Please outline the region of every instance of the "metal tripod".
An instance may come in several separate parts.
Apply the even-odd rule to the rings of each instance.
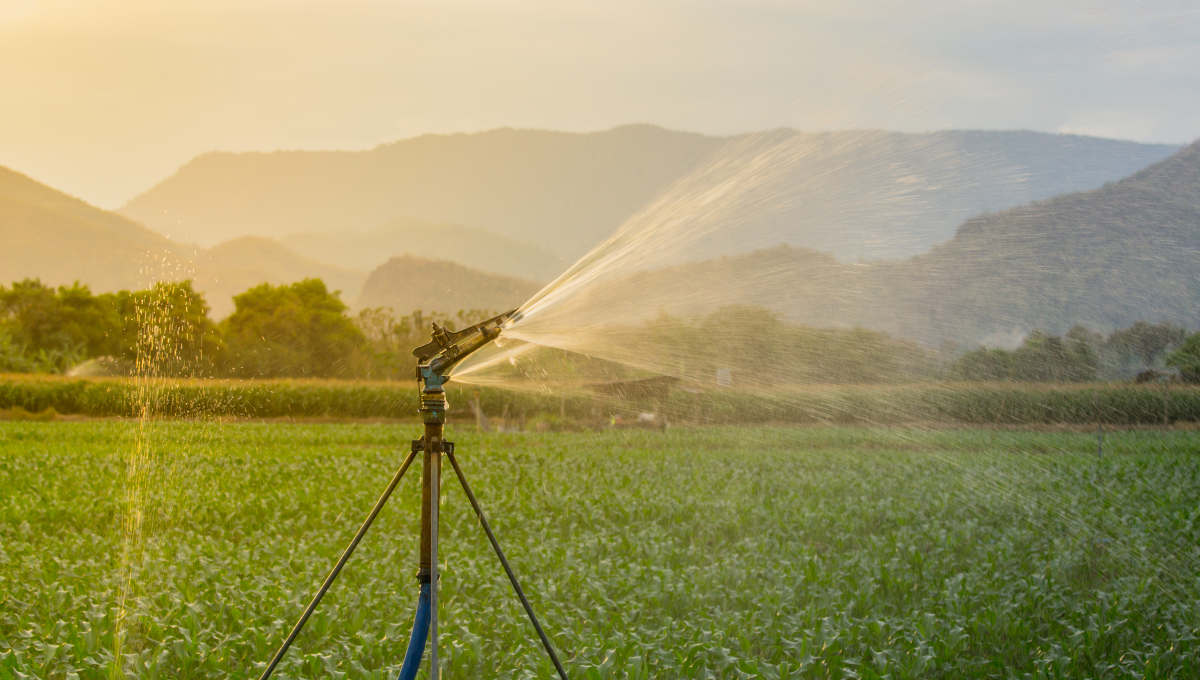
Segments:
[[[454,454],[454,444],[443,439],[447,405],[441,381],[429,380],[421,394],[421,411],[425,436],[412,442],[411,450],[358,531],[306,609],[261,676],[260,680],[269,678],[363,537],[417,455],[423,454],[421,541],[418,576],[420,594],[412,633],[398,680],[414,680],[429,636],[430,640],[430,680],[439,678],[437,625],[438,543],[438,515],[441,486],[441,459],[443,455],[449,460],[467,497],[529,618],[554,665],[561,680],[567,680],[567,675],[500,546]]]

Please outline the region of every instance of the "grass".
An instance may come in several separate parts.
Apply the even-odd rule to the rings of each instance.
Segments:
[[[1097,460],[1094,434],[1063,432],[822,428],[706,428],[653,431],[480,435],[452,427],[462,465],[573,678],[1044,678],[1197,677],[1200,673],[1200,444],[1194,431],[1132,431],[1107,435],[1104,458]],[[417,432],[414,426],[8,421],[0,423],[0,677],[256,677],[370,507]],[[413,469],[283,663],[281,677],[394,678],[406,645],[415,599],[419,477]],[[550,677],[552,671],[457,485],[446,485],[443,501],[442,654],[445,678]]]

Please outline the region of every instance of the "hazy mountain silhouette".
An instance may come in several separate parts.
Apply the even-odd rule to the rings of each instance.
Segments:
[[[231,297],[260,282],[284,283],[315,276],[323,278],[331,287],[344,290],[343,299],[354,301],[367,274],[325,264],[295,254],[276,242],[259,238],[238,239],[204,251],[168,240],[121,215],[99,209],[0,166],[0,281],[6,285],[25,278],[39,278],[48,285],[66,285],[78,280],[98,293],[142,289],[159,280],[193,279],[219,319],[233,309]]]
[[[980,216],[965,222],[951,241],[915,258],[903,267],[881,268],[881,276],[897,284],[905,280],[906,297],[897,302],[912,313],[903,323],[896,322],[897,332],[913,337],[940,335],[962,340],[976,339],[992,333],[1038,328],[1059,333],[1078,323],[1105,331],[1143,321],[1167,320],[1200,329],[1200,142],[1196,142],[1170,157],[1126,178],[1093,191],[1065,195],[996,214]]]
[[[47,208],[0,195],[0,280],[4,285],[26,278],[40,278],[48,284],[67,284],[75,280],[87,283],[96,291],[112,291],[124,288],[140,288],[151,279],[141,271],[150,262],[149,253],[165,254],[170,251],[151,248],[105,226]]]
[[[574,260],[583,245],[604,237],[623,219],[725,142],[721,139],[645,126],[629,126],[605,132],[586,134],[504,129],[475,134],[426,135],[359,152],[210,153],[197,157],[167,179],[119,210],[155,229],[207,244],[246,234],[281,236],[292,233],[376,229],[401,215],[484,228],[509,238],[535,243]]]
[[[165,249],[180,247],[157,232],[147,228],[141,224],[122,215],[95,207],[81,200],[54,189],[11,169],[0,166],[0,196],[13,200],[41,207],[103,228],[115,236],[128,239],[133,242],[150,248]]]
[[[340,267],[299,255],[273,240],[260,237],[244,237],[222,243],[210,249],[199,251],[194,258],[197,264],[209,269],[216,280],[209,281],[198,278],[197,286],[204,290],[214,311],[214,316],[222,317],[233,310],[231,298],[253,286],[266,282],[276,285],[295,282],[308,278],[321,278],[331,291],[341,291],[341,300],[352,305],[368,275],[363,271]]]
[[[0,276],[4,284],[29,277],[39,277],[48,284],[58,285],[80,280],[98,291],[139,288],[151,282],[165,259],[177,259],[185,248],[123,216],[102,210],[55,190],[12,170],[0,166]]]
[[[706,314],[726,304],[763,305],[780,312],[795,322],[821,327],[861,326],[919,340],[934,348],[949,340],[968,347],[999,337],[1017,337],[1035,328],[1061,334],[1079,323],[1104,333],[1140,321],[1169,321],[1200,329],[1200,146],[1198,142],[1131,176],[1093,191],[1074,193],[966,221],[950,241],[911,259],[846,264],[825,253],[785,245],[744,254],[641,273],[597,287],[573,304],[627,320],[657,314],[659,309],[678,315]]]
[[[1060,333],[1079,322],[1101,331],[1161,319],[1200,328],[1200,171],[1200,141],[1128,177],[1095,190],[1064,195],[964,221],[952,240],[910,259],[845,264],[826,253],[787,245],[638,275],[592,292],[586,303],[619,310],[629,305],[629,320],[647,311],[643,296],[671,302],[646,312],[702,313],[721,303],[765,304],[800,322],[817,326],[865,326],[934,345],[950,340],[966,344],[1037,328]],[[196,251],[156,235],[127,218],[94,208],[11,171],[0,171],[0,281],[36,276],[53,285],[79,280],[99,291],[141,287],[158,278],[194,278],[219,317],[230,308],[229,297],[264,280],[276,283],[317,275],[363,306],[388,306],[403,314],[416,309],[450,312],[469,308],[506,309],[523,302],[541,286],[528,280],[475,270],[455,263],[407,256],[393,258],[368,275],[359,295],[354,293],[363,273],[305,258],[266,238],[241,238],[206,251]],[[497,259],[516,261],[523,252],[520,248]],[[465,242],[485,236],[464,228]],[[342,255],[360,257],[359,243]],[[490,241],[485,251],[511,241]]]
[[[448,260],[483,271],[549,283],[569,265],[557,255],[534,245],[505,238],[482,229],[446,224],[434,224],[411,218],[402,218],[374,231],[348,231],[332,233],[305,233],[288,235],[278,240],[295,252],[322,261],[345,267],[369,271],[382,264],[393,256],[410,255],[422,258]]]
[[[735,139],[669,131],[646,124],[587,134],[505,129],[474,134],[426,135],[359,152],[210,153],[197,157],[164,181],[127,203],[120,212],[172,237],[207,244],[249,234],[279,237],[294,233],[376,229],[403,214],[432,222],[468,225],[539,246],[573,261],[666,188]],[[836,165],[801,166],[788,178],[803,209],[768,217],[778,223],[756,231],[785,234],[789,244],[832,252],[846,260],[910,256],[950,238],[961,221],[985,211],[996,211],[1067,192],[1097,188],[1167,156],[1179,147],[1027,132],[958,131],[916,134],[853,131],[804,135],[815,143],[839,147]],[[895,209],[854,209],[863,197],[894,195],[898,186],[907,192],[900,215]]]
[[[486,273],[444,260],[430,260],[408,256],[395,257],[371,272],[364,285],[358,301],[360,307],[389,307],[402,315],[417,310],[452,313],[462,310],[489,310],[500,312],[517,307],[539,290],[542,286],[524,279]]]

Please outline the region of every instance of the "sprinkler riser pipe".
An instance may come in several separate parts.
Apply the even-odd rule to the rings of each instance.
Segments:
[[[448,407],[441,381],[426,380],[421,395],[420,411],[424,427],[422,442],[424,463],[422,493],[421,528],[421,545],[417,577],[423,594],[428,593],[430,653],[430,679],[438,679],[437,640],[437,591],[439,575],[437,571],[437,541],[438,505],[440,501],[441,470],[441,457],[444,447],[444,429]],[[419,666],[419,655],[414,663],[414,667]],[[409,654],[421,652],[410,649]],[[405,666],[409,663],[406,653]],[[428,372],[428,367],[420,367]]]
[[[447,406],[444,389],[439,385],[426,387],[422,392],[420,411],[424,425],[423,448],[424,456],[423,461],[421,527],[421,544],[417,578],[422,583],[430,583],[432,576],[432,521],[431,504],[440,497],[440,474],[438,481],[439,489],[433,489],[433,466],[438,465],[440,470],[440,460]]]
[[[434,425],[439,428],[436,435],[440,441],[442,434],[441,427],[445,424],[448,407],[444,388],[439,384],[428,384],[421,392],[419,412],[426,429],[426,435],[430,435],[429,428]]]

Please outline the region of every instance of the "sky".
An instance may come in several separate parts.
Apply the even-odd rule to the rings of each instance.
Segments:
[[[1200,2],[1016,0],[663,1],[653,0],[593,2],[473,0],[426,2],[339,0],[0,0],[0,163],[104,208],[117,208],[199,154],[213,150],[360,149],[426,133],[475,132],[504,126],[586,132],[637,122],[721,136],[785,125],[804,130],[871,128],[911,131],[939,129],[1030,129],[1152,142],[1189,143],[1200,134]]]

